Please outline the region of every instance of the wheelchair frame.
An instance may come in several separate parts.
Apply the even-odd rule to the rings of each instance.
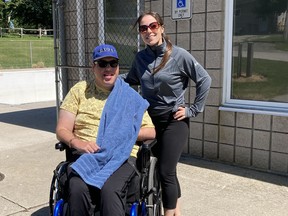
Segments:
[[[151,148],[155,145],[157,141],[153,140],[154,141],[143,142],[141,143],[139,153],[137,160],[141,162],[139,165],[141,170],[138,170],[140,174],[140,198],[129,204],[130,208],[129,215],[132,216],[162,216],[162,202],[161,189],[159,177],[157,169],[158,169],[157,158],[153,156],[151,152]],[[71,161],[72,156],[71,151],[67,151],[67,146],[63,143],[60,142],[55,144],[55,149],[62,151],[66,149],[66,160],[59,163],[54,172],[51,183],[50,192],[49,202],[50,216],[64,216],[63,211],[65,207],[65,189],[61,184],[61,180],[62,174],[66,172],[67,167]],[[99,212],[95,212],[95,216],[98,215]]]
[[[142,162],[141,166],[140,195],[140,199],[134,202],[130,210],[130,216],[161,216],[162,211],[161,204],[162,204],[161,199],[162,198],[161,193],[161,188],[160,181],[157,169],[158,169],[157,158],[151,155],[151,148],[155,145],[156,141],[149,144],[143,143],[141,146],[140,153],[141,151],[140,157],[142,157],[141,162]]]

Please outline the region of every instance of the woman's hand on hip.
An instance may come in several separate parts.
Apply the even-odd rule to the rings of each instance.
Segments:
[[[179,121],[185,119],[186,118],[185,114],[186,112],[185,111],[185,107],[179,107],[177,111],[178,112],[175,112],[174,116],[173,114],[174,119],[179,120]]]

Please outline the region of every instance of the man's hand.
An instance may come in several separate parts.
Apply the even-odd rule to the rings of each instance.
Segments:
[[[83,141],[79,139],[75,138],[77,139],[73,139],[70,144],[71,146],[71,148],[73,148],[82,153],[94,153],[99,151],[100,149],[100,148],[95,142],[89,141],[90,142],[86,141]]]

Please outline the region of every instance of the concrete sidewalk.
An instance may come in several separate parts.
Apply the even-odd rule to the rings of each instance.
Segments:
[[[0,174],[0,209],[0,216],[45,216],[49,214],[48,204],[50,184],[53,170],[60,161],[64,159],[64,154],[53,149],[56,141],[54,132],[56,124],[56,111],[55,102],[43,102],[15,106],[0,104]],[[287,177],[275,175],[207,161],[193,158],[184,154],[178,166],[178,174],[182,190],[181,206],[183,216],[208,216],[212,215],[243,216],[260,216],[283,216],[288,215],[288,181]]]

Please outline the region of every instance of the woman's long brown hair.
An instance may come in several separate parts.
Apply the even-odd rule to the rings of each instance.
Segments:
[[[170,56],[172,52],[172,43],[167,35],[166,36],[164,32],[162,36],[166,42],[166,50],[164,51],[164,55],[162,59],[160,64],[155,68],[154,69],[153,73],[155,73],[162,69],[168,61]],[[149,15],[155,18],[158,23],[160,26],[164,26],[164,24],[163,20],[160,15],[156,12],[146,12],[142,14],[141,14],[136,21],[134,25],[134,29],[137,24],[138,24],[139,27],[141,21],[144,16]]]

